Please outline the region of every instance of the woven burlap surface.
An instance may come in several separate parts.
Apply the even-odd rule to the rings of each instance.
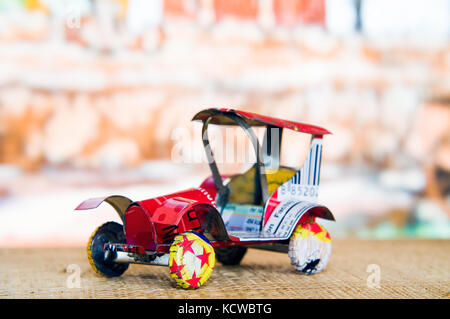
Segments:
[[[308,276],[301,275],[292,269],[288,256],[284,254],[250,249],[240,266],[222,266],[218,262],[211,277],[201,289],[188,291],[176,287],[169,275],[167,267],[155,266],[132,265],[122,277],[110,279],[100,277],[91,270],[84,248],[50,248],[0,249],[0,298],[450,298],[450,240],[416,240],[370,241],[355,240],[334,241],[332,257],[326,270],[319,274]],[[378,265],[380,270],[379,288],[370,288],[367,283],[373,273],[367,271],[367,267],[372,264]],[[78,265],[81,272],[80,288],[69,288],[68,284],[76,282],[72,280],[75,273],[67,271],[69,265]]]

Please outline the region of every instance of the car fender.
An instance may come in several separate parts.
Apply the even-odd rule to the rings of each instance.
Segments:
[[[317,217],[329,220],[335,220],[334,216],[328,208],[322,205],[306,201],[285,200],[281,202],[275,208],[265,224],[263,229],[265,233],[270,234],[279,239],[289,239],[296,226],[303,220],[302,217],[309,215],[313,217]]]
[[[165,243],[169,241],[179,234],[191,230],[203,232],[212,240],[219,241],[230,240],[225,226],[218,210],[212,204],[199,201],[195,201],[186,198],[174,197],[167,200],[153,212],[151,219],[156,228],[157,233],[161,238],[156,239],[158,243]]]
[[[230,240],[220,214],[215,206],[214,197],[201,187],[197,189],[192,189],[151,199],[135,202],[128,210],[126,214],[126,225],[127,243],[142,246],[150,250],[159,250],[170,244],[176,236],[187,231],[195,231],[204,232],[207,237],[211,240]]]
[[[227,231],[221,215],[217,209],[212,205],[205,203],[199,203],[195,205],[194,204],[193,208],[199,221],[202,231],[207,234],[211,235],[212,239],[216,241],[226,241],[230,240],[230,238]]]
[[[100,197],[96,198],[88,199],[79,204],[74,210],[87,210],[97,208],[101,203],[106,202],[113,207],[121,219],[124,224],[125,222],[125,213],[128,208],[133,201],[128,198],[124,196],[118,195],[112,195],[114,196]]]

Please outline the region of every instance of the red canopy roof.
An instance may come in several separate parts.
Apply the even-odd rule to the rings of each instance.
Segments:
[[[286,128],[296,131],[316,135],[321,135],[330,134],[332,133],[322,127],[292,121],[279,119],[271,117],[248,112],[230,109],[222,108],[220,109],[212,108],[201,111],[194,116],[192,120],[199,120],[203,121],[212,116],[210,123],[212,124],[225,125],[237,125],[237,123],[223,114],[234,114],[239,116],[251,126],[265,126],[269,125]]]

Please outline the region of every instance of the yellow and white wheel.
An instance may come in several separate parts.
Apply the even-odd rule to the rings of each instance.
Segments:
[[[169,259],[169,267],[172,278],[174,278],[178,286],[187,289],[194,289],[198,288],[204,284],[210,276],[214,268],[215,260],[215,252],[208,239],[202,234],[195,232],[187,232],[180,235],[176,236],[170,248]]]
[[[95,230],[88,241],[87,248],[87,254],[89,262],[93,270],[100,275],[106,277],[116,277],[122,275],[128,268],[130,264],[122,263],[117,263],[105,260],[105,251],[103,250],[103,246],[108,243],[125,243],[126,241],[123,229],[123,226],[115,222],[107,222]]]
[[[288,254],[291,260],[291,263],[296,270],[304,274],[312,274],[317,273],[325,269],[330,257],[332,249],[331,239],[326,229],[320,225],[314,222],[309,222],[297,226],[291,237],[289,245],[289,250]]]

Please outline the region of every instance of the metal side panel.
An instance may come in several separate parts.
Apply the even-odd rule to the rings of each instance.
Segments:
[[[334,220],[334,217],[329,210],[325,206],[305,201],[301,201],[287,200],[289,201],[282,202],[278,205],[270,216],[265,225],[263,231],[271,234],[277,238],[282,239],[288,239],[294,230],[302,216],[308,213],[316,217],[332,220]]]
[[[89,199],[84,201],[77,206],[74,210],[87,210],[97,208],[101,203],[106,202],[112,206],[116,211],[120,217],[123,223],[125,220],[125,213],[127,209],[132,202],[129,198],[119,195],[112,195],[114,196],[101,197]]]

